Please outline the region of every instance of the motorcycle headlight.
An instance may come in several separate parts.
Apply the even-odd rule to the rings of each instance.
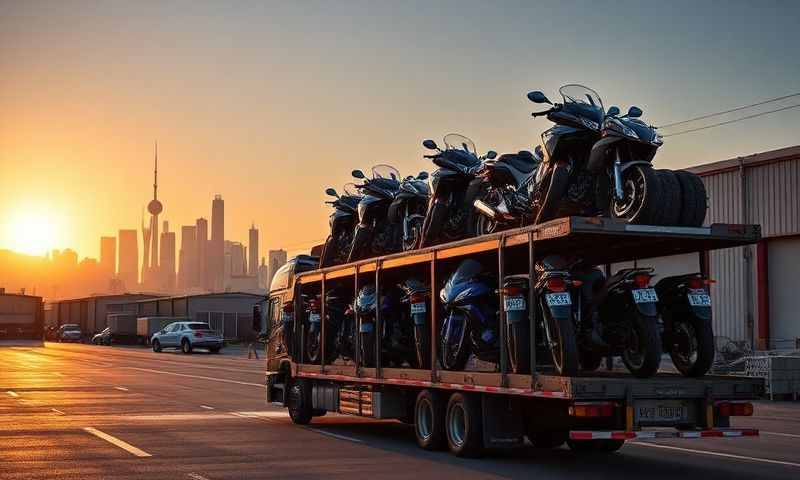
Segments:
[[[632,129],[619,120],[614,118],[607,118],[604,124],[604,128],[613,130],[619,132],[628,137],[633,138],[638,140],[639,138],[638,134]]]
[[[651,141],[652,144],[659,146],[663,144],[663,137],[656,132],[654,132],[653,137]]]
[[[589,119],[583,117],[579,117],[583,125],[590,129],[595,130],[599,130],[600,128],[600,124],[596,122]]]

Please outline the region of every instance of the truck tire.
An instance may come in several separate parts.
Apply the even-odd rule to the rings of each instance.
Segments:
[[[471,395],[460,392],[456,392],[451,395],[448,403],[445,424],[447,441],[450,452],[459,457],[472,458],[480,456],[483,450],[483,433],[481,399],[478,395]]]
[[[707,211],[707,195],[704,183],[700,177],[690,172],[679,170],[675,174],[681,189],[681,213],[679,219],[680,226],[698,227],[703,225]]]
[[[414,417],[415,433],[418,446],[426,450],[443,450],[446,444],[445,422],[446,408],[444,397],[439,391],[425,389],[421,391],[417,396],[414,408]]]
[[[648,378],[654,376],[659,369],[662,352],[662,344],[659,333],[659,329],[656,317],[644,315],[634,311],[631,315],[631,344],[626,347],[622,355],[623,362],[629,371],[638,378]]]
[[[579,441],[567,440],[567,444],[572,451],[578,453],[592,452],[611,453],[620,449],[624,444],[624,440],[618,440],[604,439],[602,440],[587,440]]]
[[[672,345],[668,345],[670,356],[677,370],[683,375],[689,377],[701,377],[707,373],[713,363],[715,352],[713,329],[710,321],[692,316],[688,318],[674,319],[670,336]],[[679,346],[687,346],[687,343],[691,345],[692,349],[682,352],[676,351]]]
[[[680,184],[674,172],[670,170],[663,169],[656,171],[661,183],[661,193],[659,213],[660,213],[659,224],[665,226],[674,226],[679,225],[680,217],[682,209],[682,197]]]
[[[289,388],[287,402],[288,412],[293,423],[300,425],[305,425],[310,423],[314,413],[311,402],[311,389],[309,383],[303,380],[293,380]]]

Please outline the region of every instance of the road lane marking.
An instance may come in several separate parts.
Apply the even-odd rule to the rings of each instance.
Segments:
[[[14,398],[19,397],[19,396],[20,395],[15,392],[10,390],[6,392],[9,396],[14,397]]]
[[[214,410],[215,408],[210,406],[204,405],[200,405],[201,408],[208,410]]]
[[[52,411],[57,414],[61,415],[65,415],[66,414],[62,411],[55,408],[51,408]]]
[[[117,386],[114,387],[114,388],[121,391],[125,391],[125,392],[129,391],[129,389],[125,387]]]
[[[337,439],[344,440],[357,443],[363,443],[363,441],[359,439],[322,430],[317,429],[308,427],[306,429],[320,434],[332,437]]]
[[[267,418],[288,418],[288,411],[239,411],[237,412],[230,412],[238,415],[250,417]]]
[[[217,378],[197,375],[179,373],[136,367],[124,367],[130,369],[152,373],[172,375],[176,376],[199,379],[227,383],[231,383],[235,384],[253,386],[264,388],[265,384],[238,381],[234,380]]]
[[[138,457],[151,457],[152,455],[132,445],[117,438],[92,427],[84,427],[83,430],[116,446]]]
[[[191,479],[196,480],[210,480],[208,478],[196,473],[188,473],[187,476],[188,477]]]
[[[778,436],[785,437],[796,438],[800,438],[800,434],[791,434],[779,432],[774,432],[759,430],[759,434],[762,435]]]
[[[691,449],[666,445],[642,442],[632,442],[631,445],[672,450],[711,456],[721,457],[753,462],[762,463],[773,464],[800,468],[800,463],[789,462],[755,457],[744,456],[719,452]]]

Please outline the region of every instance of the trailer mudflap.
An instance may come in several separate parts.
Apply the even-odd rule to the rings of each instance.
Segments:
[[[483,432],[484,448],[512,448],[524,445],[524,427],[521,421],[522,413],[515,403],[513,398],[508,396],[484,395],[482,400]]]
[[[635,431],[631,432],[625,431],[570,431],[569,436],[570,440],[577,441],[600,440],[635,440],[658,439],[685,439],[708,438],[726,438],[749,437],[759,436],[759,430],[755,429],[712,429],[710,430],[688,431]]]

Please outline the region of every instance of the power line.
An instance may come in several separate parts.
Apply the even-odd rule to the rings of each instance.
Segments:
[[[766,115],[791,109],[800,107],[800,104],[796,104],[777,109],[750,115],[743,117],[727,121],[717,123],[701,127],[686,130],[662,136],[665,138],[699,131],[733,123]]]
[[[800,92],[793,94],[777,97],[752,104],[738,107],[731,109],[719,112],[704,115],[686,120],[671,123],[660,126],[656,128],[665,128],[688,123],[696,121],[742,110],[790,98],[800,96]]]

